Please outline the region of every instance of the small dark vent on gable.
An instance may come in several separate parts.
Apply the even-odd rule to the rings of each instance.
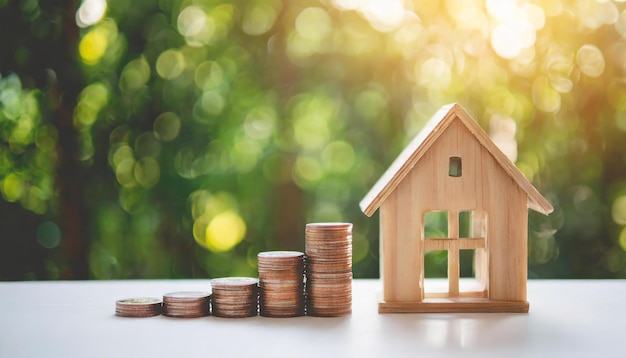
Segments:
[[[462,162],[461,157],[455,156],[451,156],[449,159],[449,173],[448,173],[450,177],[461,177],[462,175]]]

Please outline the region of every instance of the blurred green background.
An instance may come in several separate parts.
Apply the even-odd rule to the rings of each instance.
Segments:
[[[460,102],[556,208],[549,217],[529,213],[529,278],[626,278],[626,4],[622,1],[598,0],[427,0],[241,0],[231,1],[209,0],[0,0],[0,280],[57,279],[178,278],[256,275],[256,253],[269,249],[304,249],[304,224],[313,221],[348,221],[354,223],[354,277],[378,277],[378,217],[366,218],[357,204],[411,138],[443,103]],[[427,270],[445,269],[445,257],[436,252],[426,258]]]

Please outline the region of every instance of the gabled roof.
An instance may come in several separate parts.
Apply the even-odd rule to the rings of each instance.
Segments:
[[[491,154],[504,170],[528,196],[528,208],[546,215],[553,211],[553,207],[526,178],[523,174],[494,143],[470,115],[457,103],[442,106],[432,117],[425,126],[399,155],[389,168],[361,201],[360,208],[367,216],[371,216],[399,184],[451,123],[458,119],[475,137],[482,146]]]

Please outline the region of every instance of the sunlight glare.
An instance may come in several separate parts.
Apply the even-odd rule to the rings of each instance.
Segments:
[[[532,88],[533,102],[538,109],[547,112],[555,113],[559,111],[561,107],[561,98],[560,93],[555,90],[551,85],[546,77],[542,76],[535,79]]]
[[[489,22],[483,6],[483,1],[471,0],[445,0],[446,8],[449,15],[456,21],[458,28],[469,29],[486,30]]]
[[[588,44],[584,44],[578,51],[576,57],[576,61],[582,73],[590,77],[598,77],[604,72],[605,66],[605,62],[604,57],[602,53],[599,48],[594,45]]]
[[[106,0],[84,0],[79,8],[76,13],[75,18],[76,23],[78,27],[84,28],[93,25],[97,23],[103,18],[107,8]]]
[[[195,47],[200,47],[209,44],[216,33],[216,26],[215,21],[212,17],[205,14],[204,10],[197,6],[191,5],[183,9],[180,13],[177,19],[177,27],[178,31],[185,39],[188,45]]]
[[[317,7],[308,7],[301,12],[296,18],[295,27],[297,34],[303,38],[318,41],[322,40],[332,32],[332,20],[326,11]]]
[[[279,13],[278,5],[274,6],[265,2],[260,2],[258,3],[254,3],[249,5],[243,15],[242,24],[242,30],[249,35],[261,35],[267,32],[271,29],[275,22]]]
[[[205,21],[206,17],[203,10],[196,6],[188,6],[180,12],[177,21],[177,27],[180,34],[184,36],[192,36],[197,34],[201,31],[204,26]]]
[[[548,77],[553,88],[562,93],[568,93],[572,90],[574,83],[571,78],[574,68],[572,59],[562,54],[555,54],[548,59],[546,66]]]
[[[517,148],[517,142],[515,137],[517,124],[512,118],[499,115],[493,115],[490,120],[489,127],[489,135],[492,140],[501,151],[514,163],[516,162],[518,153]]]
[[[420,74],[415,78],[419,78],[419,83],[424,86],[430,88],[438,88],[443,89],[448,87],[452,79],[452,72],[450,67],[444,60],[437,58],[430,58],[423,63],[419,68],[419,71],[415,72]]]
[[[388,32],[393,30],[401,24],[404,18],[404,12],[405,12],[402,0],[370,0],[364,2],[360,9],[363,14],[370,23],[373,28],[381,32]]]
[[[589,29],[597,29],[604,25],[611,25],[617,22],[619,15],[619,11],[616,5],[611,1],[601,1],[598,0],[594,1],[579,1],[577,4],[577,11],[580,16],[581,24]]]
[[[528,4],[522,8],[523,11],[527,19],[529,25],[536,30],[543,28],[545,24],[545,14],[543,9],[536,5],[532,4]]]
[[[359,8],[361,1],[359,0],[334,0],[333,2],[335,6],[342,10],[355,10]]]
[[[356,10],[364,16],[375,30],[382,32],[391,32],[403,23],[405,16],[405,10],[403,0],[366,0],[362,1],[356,0],[334,0],[333,2],[336,7],[343,11]]]
[[[495,52],[501,57],[509,59],[513,58],[519,54],[523,48],[522,43],[522,30],[511,25],[499,25],[493,29],[491,36],[491,43]]]
[[[245,235],[246,231],[246,225],[242,218],[235,212],[231,210],[227,210],[215,216],[208,224],[206,228],[206,246],[211,250],[215,252],[225,252],[229,251],[240,242],[241,242]]]
[[[165,79],[173,79],[179,76],[183,71],[185,67],[185,61],[184,57],[180,51],[173,49],[168,49],[160,54],[157,59],[156,64],[156,69],[159,76]]]
[[[516,11],[517,7],[517,0],[486,0],[485,5],[488,13],[493,17],[500,21],[517,17],[518,15]]]
[[[545,24],[545,14],[540,7],[532,4],[521,4],[514,0],[499,1],[493,0],[486,0],[486,7],[489,14],[495,19],[497,24],[493,29],[491,35],[491,43],[494,50],[499,56],[507,59],[511,59],[517,56],[525,49],[534,46],[536,39],[536,31],[542,28]]]
[[[109,44],[106,29],[104,28],[96,28],[85,35],[79,42],[79,54],[84,63],[91,65],[98,63],[106,53]]]

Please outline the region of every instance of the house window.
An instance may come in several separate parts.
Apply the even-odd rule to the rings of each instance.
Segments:
[[[451,156],[449,159],[449,173],[448,173],[450,177],[461,177],[462,175],[462,162],[461,157],[455,156]]]
[[[424,214],[423,235],[424,238],[448,238],[448,211],[429,211]]]
[[[486,235],[486,213],[481,210],[466,210],[464,211],[460,211],[458,215],[458,238],[484,238]]]
[[[488,268],[486,248],[487,214],[484,210],[440,211],[428,211],[424,213],[422,232],[424,256],[423,267],[424,278],[447,278],[447,280],[428,280],[424,282],[424,293],[426,298],[457,297],[486,297],[486,287]]]
[[[424,288],[427,294],[436,293],[439,295],[443,295],[449,291],[448,282],[448,250],[439,247],[449,240],[448,234],[449,224],[449,212],[437,210],[435,211],[429,211],[424,214],[423,221],[423,237],[427,242],[432,243],[434,247],[430,248],[425,246],[423,269],[424,278],[428,280],[429,286]],[[435,287],[430,286],[433,281],[429,280],[437,278],[446,280],[437,280]]]
[[[460,271],[459,276],[462,278],[475,278],[475,269],[474,265],[475,259],[475,253],[476,249],[459,249],[459,261]]]

